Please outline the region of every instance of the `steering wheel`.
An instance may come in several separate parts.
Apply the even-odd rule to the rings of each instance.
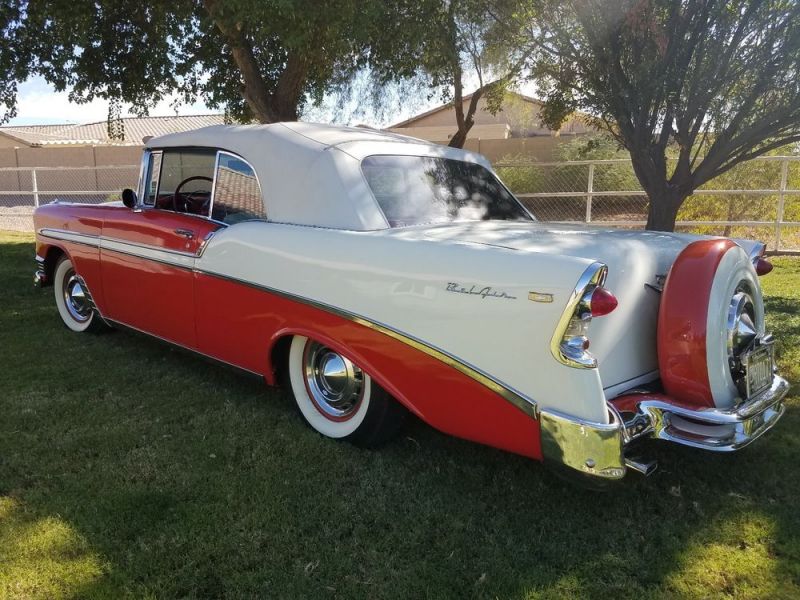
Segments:
[[[175,190],[172,201],[172,207],[175,212],[186,212],[190,202],[195,211],[199,212],[209,207],[210,202],[210,191],[206,193],[209,194],[207,198],[199,197],[195,198],[192,194],[198,194],[199,190],[189,193],[182,193],[181,188],[189,182],[202,180],[213,184],[213,179],[209,177],[200,175],[188,177],[179,183]]]

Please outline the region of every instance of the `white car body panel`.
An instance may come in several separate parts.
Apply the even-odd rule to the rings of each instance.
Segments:
[[[409,335],[487,373],[512,390],[536,402],[539,408],[552,407],[595,422],[607,423],[608,415],[597,369],[574,369],[557,362],[550,352],[550,338],[579,277],[593,261],[565,256],[533,257],[527,253],[442,241],[405,240],[397,236],[318,229],[278,224],[250,222],[222,230],[211,239],[195,266],[198,270],[281,291],[337,308]],[[478,289],[488,286],[515,299],[447,292],[447,285],[452,282]],[[536,303],[527,299],[531,290],[552,294],[557,300],[551,303]]]
[[[665,277],[678,254],[691,242],[702,238],[696,235],[656,232],[616,230],[524,222],[484,221],[433,226],[392,229],[381,234],[408,240],[445,240],[499,247],[530,255],[531,262],[548,262],[556,256],[571,256],[599,261],[610,267],[606,285],[621,302],[612,314],[593,320],[590,330],[591,352],[597,359],[603,385],[609,398],[641,383],[657,378],[656,328],[660,297],[657,276]]]

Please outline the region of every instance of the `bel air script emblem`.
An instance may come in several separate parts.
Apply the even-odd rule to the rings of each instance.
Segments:
[[[504,291],[500,291],[488,286],[480,288],[474,285],[468,288],[456,282],[449,282],[446,287],[446,291],[456,293],[479,296],[483,299],[490,298],[496,298],[514,300],[517,298],[509,294]]]

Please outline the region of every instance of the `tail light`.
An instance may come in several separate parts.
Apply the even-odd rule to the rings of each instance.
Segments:
[[[575,368],[595,368],[597,364],[596,358],[588,351],[590,344],[588,331],[592,318],[606,315],[612,312],[618,305],[617,299],[610,291],[603,287],[607,274],[607,266],[595,262],[581,277],[569,301],[551,341],[551,352],[559,362]]]
[[[612,312],[617,307],[618,302],[615,296],[609,291],[602,287],[598,286],[593,289],[590,301],[590,308],[592,317],[597,317],[606,315]]]
[[[754,265],[756,272],[760,277],[769,273],[773,270],[773,266],[771,262],[762,257],[758,257],[755,262]]]
[[[773,270],[773,265],[765,258],[766,246],[765,244],[759,242],[751,252],[750,257],[754,268],[758,276],[763,276],[769,273]]]

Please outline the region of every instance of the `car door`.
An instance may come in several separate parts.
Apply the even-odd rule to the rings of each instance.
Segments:
[[[216,154],[215,149],[167,149],[147,153],[138,207],[134,209],[121,211],[103,224],[101,247],[101,265],[104,296],[108,318],[189,348],[196,349],[193,267],[196,256],[209,235],[223,225],[210,219],[208,203],[204,203],[205,194],[210,201]],[[184,199],[184,194],[193,194],[192,203]]]

